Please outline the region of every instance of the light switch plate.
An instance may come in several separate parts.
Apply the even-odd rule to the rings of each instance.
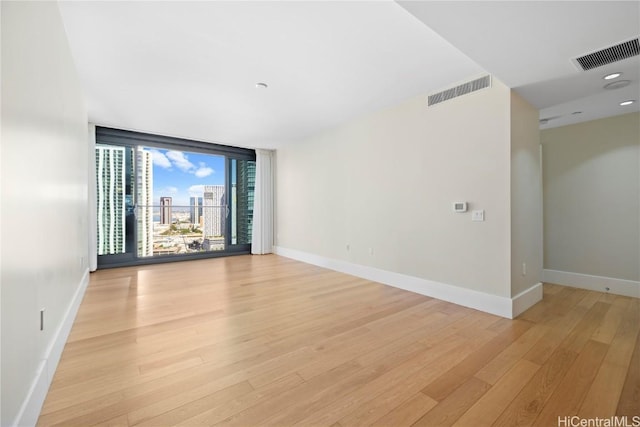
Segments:
[[[484,210],[473,210],[472,213],[472,221],[480,221],[478,222],[484,221]]]

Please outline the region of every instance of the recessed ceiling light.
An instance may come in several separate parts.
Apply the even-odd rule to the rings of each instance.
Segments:
[[[256,88],[262,89],[266,89],[268,86],[267,84],[262,82],[259,82],[255,84]]]
[[[631,80],[617,80],[604,85],[604,87],[603,88],[607,90],[613,90],[622,88],[627,86],[631,84]]]
[[[603,77],[603,79],[608,80],[614,79],[621,76],[623,74],[619,72],[615,72],[607,75]]]
[[[635,100],[629,100],[622,102],[618,105],[623,106],[627,106],[632,104],[635,103]]]

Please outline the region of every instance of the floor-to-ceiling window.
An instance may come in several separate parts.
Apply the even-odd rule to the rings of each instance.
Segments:
[[[101,127],[96,128],[96,147],[98,267],[158,262],[242,253],[250,253],[255,175],[255,152],[251,150]]]

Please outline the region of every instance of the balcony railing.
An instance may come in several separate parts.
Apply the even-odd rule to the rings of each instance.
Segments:
[[[174,255],[210,251],[220,251],[225,249],[225,238],[226,228],[231,226],[232,240],[235,240],[236,227],[234,221],[230,219],[228,207],[223,205],[211,206],[197,206],[173,205],[169,206],[153,205],[138,205],[135,209],[136,222],[138,241],[138,256]]]

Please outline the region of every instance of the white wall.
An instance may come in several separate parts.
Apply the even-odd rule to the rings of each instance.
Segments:
[[[544,192],[544,269],[549,270],[633,281],[640,281],[640,113],[632,113],[624,115],[542,131]],[[636,284],[635,296],[640,296]]]
[[[16,422],[26,426],[34,423],[64,342],[70,313],[87,278],[87,187],[88,173],[87,114],[56,2],[1,2],[2,82],[1,183],[2,198],[1,215],[1,333],[1,426],[11,426]],[[39,331],[39,310],[45,308],[45,330]]]
[[[480,91],[427,108],[425,96],[416,97],[395,107],[366,116],[278,151],[277,204],[277,246],[464,288],[503,297],[511,297],[510,250],[510,90],[495,79],[492,88]],[[468,201],[471,209],[485,209],[486,222],[471,222],[471,213],[457,214],[451,210],[454,201]]]
[[[516,93],[512,91],[511,102],[511,291],[513,296],[528,289],[542,281],[543,257],[543,251],[542,174],[540,162],[540,148],[539,113],[535,108]]]

